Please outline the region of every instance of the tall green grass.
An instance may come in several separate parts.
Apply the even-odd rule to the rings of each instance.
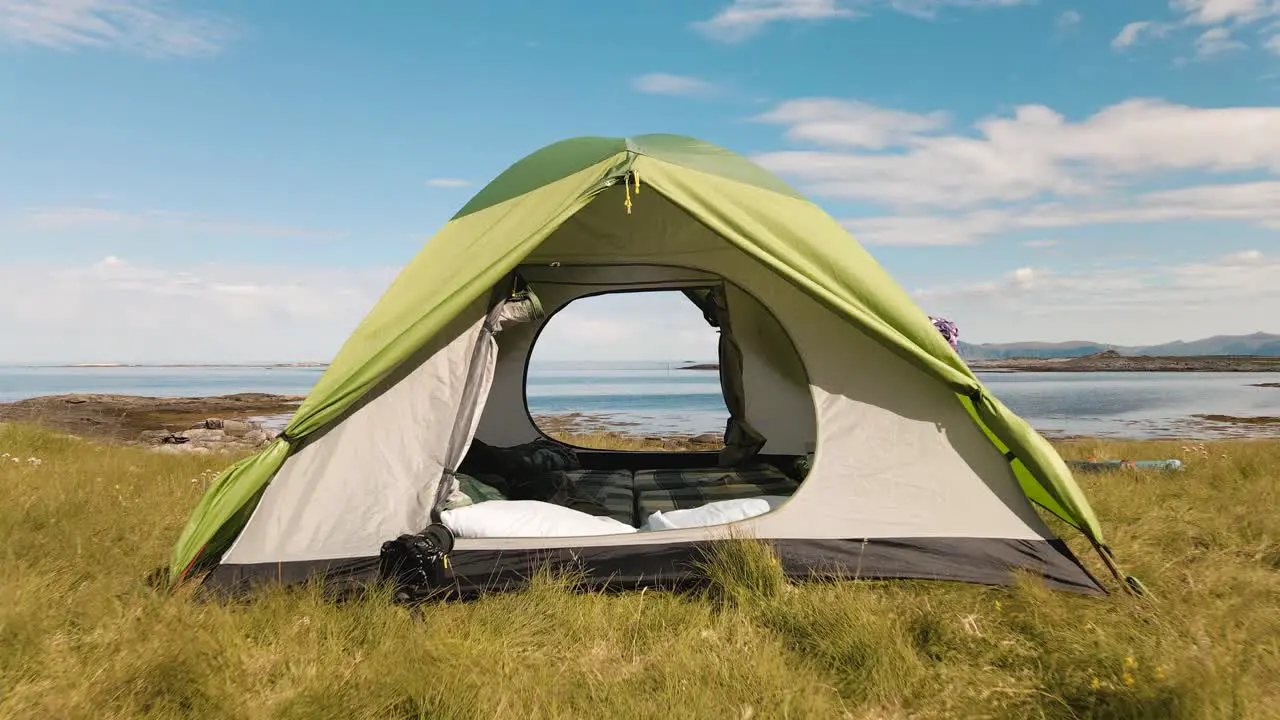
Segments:
[[[1046,591],[1027,579],[1010,588],[915,582],[789,583],[764,547],[741,539],[725,542],[704,569],[709,584],[695,596],[651,591],[610,595],[574,593],[571,578],[544,573],[525,591],[410,610],[374,597],[338,606],[309,591],[274,591],[243,604],[204,604],[150,590],[143,577],[164,560],[182,522],[223,461],[96,444],[26,427],[0,426],[0,505],[0,716],[30,718],[582,718],[673,717],[752,718],[1280,718],[1280,442],[1235,442],[1206,445],[1075,443],[1062,446],[1068,457],[1182,457],[1189,466],[1183,474],[1118,473],[1081,477],[1121,562],[1154,592],[1156,603],[1121,594],[1091,599]]]

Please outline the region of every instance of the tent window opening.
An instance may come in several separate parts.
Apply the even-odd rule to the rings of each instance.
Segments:
[[[545,436],[572,447],[591,450],[664,452],[719,451],[724,447],[724,430],[729,414],[722,387],[718,358],[719,330],[705,318],[702,308],[689,298],[694,290],[618,291],[573,299],[546,321],[533,346],[525,376],[525,402],[535,427]]]
[[[498,337],[498,345],[507,344],[488,403],[489,425],[482,422],[456,477],[441,520],[462,538],[513,538],[537,536],[596,536],[674,530],[726,524],[771,512],[795,495],[807,475],[816,436],[814,411],[802,365],[788,335],[760,302],[717,278],[636,289],[612,279],[603,291],[584,270],[554,282],[530,281],[550,310],[524,333]],[[521,364],[525,414],[516,418],[504,400],[515,388],[505,382]],[[532,436],[519,434],[520,419],[528,419]]]

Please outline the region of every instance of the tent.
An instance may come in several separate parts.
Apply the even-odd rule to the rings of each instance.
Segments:
[[[776,177],[731,151],[681,135],[648,135],[629,138],[579,137],[549,145],[512,165],[470,199],[409,263],[338,353],[279,437],[258,454],[235,464],[218,477],[196,508],[171,553],[169,579],[174,584],[202,574],[207,589],[236,594],[264,584],[295,584],[317,579],[339,593],[377,578],[382,543],[440,521],[480,449],[527,447],[555,450],[529,418],[524,389],[526,362],[539,330],[558,309],[583,296],[638,290],[682,291],[720,331],[721,381],[729,417],[720,451],[692,453],[613,452],[572,449],[560,481],[610,506],[635,529],[654,511],[689,508],[716,498],[770,496],[770,509],[724,525],[585,535],[456,537],[441,580],[461,592],[516,585],[540,564],[571,561],[589,579],[629,587],[688,579],[699,553],[728,531],[770,542],[792,576],[941,579],[1002,585],[1023,569],[1059,589],[1098,594],[1105,591],[1037,512],[1036,505],[1081,532],[1118,576],[1095,515],[1056,450],[987,391],[912,300],[833,218]]]

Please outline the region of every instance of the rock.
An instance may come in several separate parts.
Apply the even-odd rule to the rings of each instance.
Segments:
[[[197,441],[206,443],[211,442],[219,442],[225,440],[226,436],[225,430],[217,429],[203,429],[198,428],[182,431],[179,436],[184,437],[191,441]]]
[[[245,433],[241,438],[241,442],[254,447],[264,445],[268,440],[268,432],[261,429],[255,428]]]
[[[210,418],[205,420],[200,424],[194,427],[202,427],[206,429],[224,429],[224,420],[217,418]]]
[[[154,451],[165,454],[184,455],[201,455],[249,452],[258,449],[238,442],[193,443],[179,445],[169,444],[158,445],[153,447]]]
[[[722,438],[719,434],[713,433],[705,433],[692,437],[690,442],[701,444],[717,444],[723,442]]]
[[[252,430],[256,427],[253,423],[241,420],[224,420],[222,423],[222,428],[227,434],[234,435],[242,435]]]

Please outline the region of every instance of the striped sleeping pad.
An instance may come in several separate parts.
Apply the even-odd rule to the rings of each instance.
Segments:
[[[643,524],[653,512],[693,508],[717,501],[765,496],[790,496],[798,487],[798,483],[770,465],[762,464],[745,468],[728,468],[636,471],[632,484],[635,492],[635,515],[637,524]]]
[[[572,490],[572,496],[600,506],[607,510],[607,515],[621,522],[634,525],[634,494],[632,490],[632,473],[628,470],[570,470],[556,472]]]

